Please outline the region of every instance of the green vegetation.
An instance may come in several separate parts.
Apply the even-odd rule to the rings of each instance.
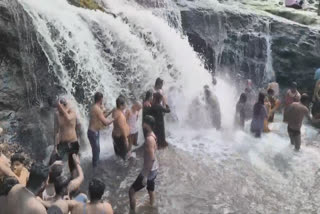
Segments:
[[[80,3],[80,7],[81,7],[93,10],[99,10],[104,11],[104,10],[100,5],[95,2],[95,0],[80,0],[79,3]]]

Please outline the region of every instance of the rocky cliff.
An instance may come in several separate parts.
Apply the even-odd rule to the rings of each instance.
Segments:
[[[1,125],[5,130],[6,135],[2,137],[4,140],[17,141],[34,154],[37,154],[36,159],[43,159],[44,150],[48,145],[53,143],[52,122],[52,111],[49,110],[48,99],[58,93],[59,87],[50,73],[47,59],[38,43],[38,39],[33,26],[30,18],[16,1],[5,0],[0,2],[0,100],[0,117]]]
[[[234,7],[225,7],[217,9],[185,8],[182,11],[182,18],[183,28],[195,50],[203,56],[206,62],[207,67],[218,72],[229,72],[232,76],[236,77],[240,75],[244,78],[248,78],[253,79],[256,84],[260,86],[269,80],[275,78],[283,86],[288,86],[291,81],[297,81],[301,90],[311,92],[314,85],[313,76],[315,71],[320,65],[320,30],[316,27],[312,27],[300,24],[284,19],[270,15],[238,10],[234,10]]]

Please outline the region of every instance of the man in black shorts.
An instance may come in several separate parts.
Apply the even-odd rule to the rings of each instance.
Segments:
[[[156,156],[157,145],[156,140],[157,140],[155,134],[154,135],[153,130],[155,123],[155,119],[151,116],[147,115],[144,119],[143,124],[143,130],[145,138],[144,151],[144,165],[142,171],[136,180],[130,188],[129,192],[130,204],[131,211],[135,213],[136,207],[136,202],[135,193],[143,189],[146,185],[150,198],[150,203],[152,207],[155,199],[155,192],[154,194],[155,186],[155,180],[157,176],[158,170],[158,162]]]

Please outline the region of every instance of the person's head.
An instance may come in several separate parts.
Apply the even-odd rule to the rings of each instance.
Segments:
[[[148,90],[146,93],[146,95],[144,101],[148,101],[152,102],[153,98],[153,91],[152,90]]]
[[[290,88],[293,93],[295,93],[297,90],[297,83],[296,82],[292,82],[291,87]]]
[[[153,96],[153,103],[156,104],[161,104],[162,100],[163,100],[163,96],[159,93],[155,93]]]
[[[264,93],[260,92],[258,96],[258,103],[264,105],[265,100],[265,96],[266,97]]]
[[[48,178],[49,170],[49,168],[41,163],[33,163],[30,170],[30,174],[29,179],[27,183],[26,187],[36,195],[44,188],[45,188],[46,182]]]
[[[65,107],[69,106],[68,105],[68,101],[64,98],[60,98],[59,101],[59,103]]]
[[[273,97],[275,94],[274,90],[270,88],[271,89],[268,89],[267,93],[269,97]]]
[[[247,101],[247,97],[245,93],[242,93],[240,96],[239,102],[242,103],[246,103]]]
[[[164,82],[159,76],[156,80],[155,84],[155,88],[158,89],[162,89]]]
[[[122,110],[124,110],[126,107],[126,102],[124,97],[123,96],[119,96],[116,100],[116,105],[117,109]]]
[[[253,112],[254,116],[256,116],[260,115],[261,112],[264,107],[265,100],[265,96],[266,97],[264,93],[260,92],[258,98],[258,102],[254,105]]]
[[[142,109],[142,105],[139,101],[135,101],[132,106],[132,109],[135,111],[140,111]]]
[[[51,166],[49,173],[49,179],[48,183],[54,184],[54,183],[59,176],[61,176],[61,175],[63,171],[63,165],[59,164],[53,164],[55,165]]]
[[[47,214],[63,214],[62,210],[58,207],[58,206],[54,205],[52,206],[47,210]]]
[[[14,173],[19,176],[20,176],[22,170],[24,166],[25,157],[20,153],[18,153],[14,154],[11,158],[11,168]]]
[[[68,188],[67,188],[70,182],[70,179],[68,177],[64,176],[59,176],[59,177],[55,179],[54,186],[56,194],[57,195],[62,197],[66,195],[67,195]]]
[[[154,117],[153,117],[149,115],[148,115],[144,117],[143,124],[143,131],[145,135],[146,137],[147,135],[147,134],[153,131],[155,125],[155,121]]]
[[[217,83],[217,81],[215,77],[213,77],[212,82],[213,85],[215,86]]]
[[[304,93],[305,94],[302,94],[300,101],[303,105],[308,106],[309,104],[309,96],[308,95]]]
[[[14,177],[4,177],[4,178],[0,184],[0,196],[7,196],[8,194],[15,185],[19,184],[18,180]]]
[[[96,92],[94,96],[94,102],[97,104],[102,104],[103,100],[103,94],[100,92]]]
[[[102,197],[104,193],[105,189],[105,184],[99,179],[95,178],[91,180],[89,184],[89,195],[91,202],[93,201],[97,201],[101,200]]]

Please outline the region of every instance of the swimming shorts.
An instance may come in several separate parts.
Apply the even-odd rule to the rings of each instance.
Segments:
[[[117,137],[119,136],[113,136],[113,141],[115,154],[125,160],[126,158],[127,152],[128,154],[126,143],[125,145],[125,140],[123,136]]]
[[[159,171],[155,170],[151,172],[147,180],[147,190],[151,192],[153,192],[155,189],[155,180],[157,176],[158,172]],[[137,192],[144,188],[146,186],[143,183],[144,177],[141,173],[137,178],[136,180],[131,187],[136,192]]]

